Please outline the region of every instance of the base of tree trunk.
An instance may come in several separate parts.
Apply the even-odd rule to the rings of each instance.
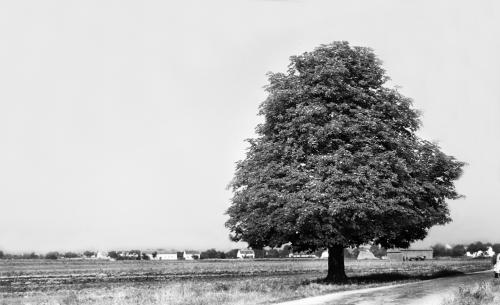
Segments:
[[[327,276],[325,280],[326,282],[337,283],[343,283],[347,281],[347,277],[345,273],[344,256],[344,247],[341,245],[335,245],[328,248],[329,257],[328,258],[328,272]]]

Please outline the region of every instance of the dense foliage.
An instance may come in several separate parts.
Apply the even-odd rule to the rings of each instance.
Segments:
[[[83,255],[88,258],[95,256],[96,256],[97,253],[96,252],[87,250],[88,251],[84,251]]]
[[[379,61],[370,48],[352,47],[346,42],[334,42],[298,56],[293,56],[287,73],[269,73],[268,97],[260,107],[260,114],[266,120],[256,128],[258,138],[248,140],[250,145],[245,159],[237,163],[236,173],[231,185],[234,194],[228,211],[229,219],[226,224],[232,232],[232,240],[245,240],[254,248],[277,247],[290,242],[294,249],[314,251],[319,248],[327,248],[337,260],[332,262],[340,269],[336,275],[328,273],[331,280],[345,280],[342,248],[372,242],[387,247],[407,247],[411,242],[425,237],[430,227],[451,221],[446,200],[459,198],[453,182],[461,176],[463,163],[443,153],[436,144],[419,138],[416,134],[419,124],[419,113],[412,108],[412,102],[395,90],[382,86],[388,78]]]
[[[109,251],[107,254],[107,256],[111,258],[112,259],[119,259],[120,256],[119,255],[117,251]]]
[[[490,248],[496,253],[500,253],[500,243],[496,243],[476,241],[467,245],[461,244],[456,244],[452,246],[446,246],[439,243],[432,246],[433,252],[434,257],[460,257],[465,256],[467,252],[474,254],[479,252],[483,252],[483,254]],[[479,255],[479,257],[484,256],[484,255]]]
[[[480,241],[478,241],[468,245],[467,250],[468,251],[472,253],[480,251],[486,251],[490,246],[494,246],[490,243],[484,243]]]
[[[68,252],[64,253],[63,257],[66,258],[76,258],[81,257],[81,255],[73,252]]]
[[[54,251],[53,252],[49,252],[45,255],[45,259],[50,259],[54,260],[59,258],[60,256],[60,254],[58,252]]]
[[[200,259],[222,259],[226,258],[226,256],[224,252],[215,250],[216,249],[209,249],[200,253]]]

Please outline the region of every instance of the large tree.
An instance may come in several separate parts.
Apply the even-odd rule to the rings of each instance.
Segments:
[[[327,280],[338,282],[346,280],[343,248],[371,242],[387,247],[407,247],[411,242],[425,237],[430,227],[451,221],[446,200],[459,198],[453,183],[461,175],[463,163],[443,153],[437,145],[418,137],[416,132],[420,125],[418,112],[412,108],[412,102],[397,91],[383,86],[388,79],[380,62],[370,48],[352,47],[346,42],[334,42],[298,56],[292,56],[287,73],[269,73],[268,98],[261,104],[259,114],[264,117],[264,122],[256,127],[258,137],[249,140],[250,145],[245,159],[238,162],[234,179],[230,185],[233,191],[232,203],[227,212],[229,216],[226,226],[232,231],[231,239],[247,241],[251,247],[260,248],[266,246],[277,247],[290,242],[295,250],[313,250],[326,247],[329,252]]]

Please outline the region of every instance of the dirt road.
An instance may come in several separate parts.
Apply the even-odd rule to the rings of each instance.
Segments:
[[[312,298],[283,303],[281,305],[311,305],[315,304],[330,305],[417,305],[440,305],[448,297],[460,286],[468,285],[491,279],[493,276],[492,271],[488,271],[466,275],[442,278],[407,284],[393,286],[384,288],[364,289],[360,291],[350,291]]]

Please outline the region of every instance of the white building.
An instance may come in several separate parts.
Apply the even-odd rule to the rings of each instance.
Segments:
[[[321,255],[320,258],[323,259],[328,259],[329,257],[329,255],[328,250],[324,250]]]
[[[467,251],[465,255],[468,257],[474,258],[481,257],[493,257],[495,253],[492,248],[491,246],[485,251],[480,250],[476,252],[473,252]]]
[[[175,252],[173,253],[157,253],[155,258],[153,259],[156,260],[177,260],[178,258],[177,253]]]
[[[188,260],[193,260],[200,259],[201,253],[197,251],[190,251],[188,250],[183,252],[183,259]]]
[[[254,259],[255,257],[255,252],[253,250],[249,249],[240,249],[237,254],[237,258],[242,259],[250,259],[248,258]]]

